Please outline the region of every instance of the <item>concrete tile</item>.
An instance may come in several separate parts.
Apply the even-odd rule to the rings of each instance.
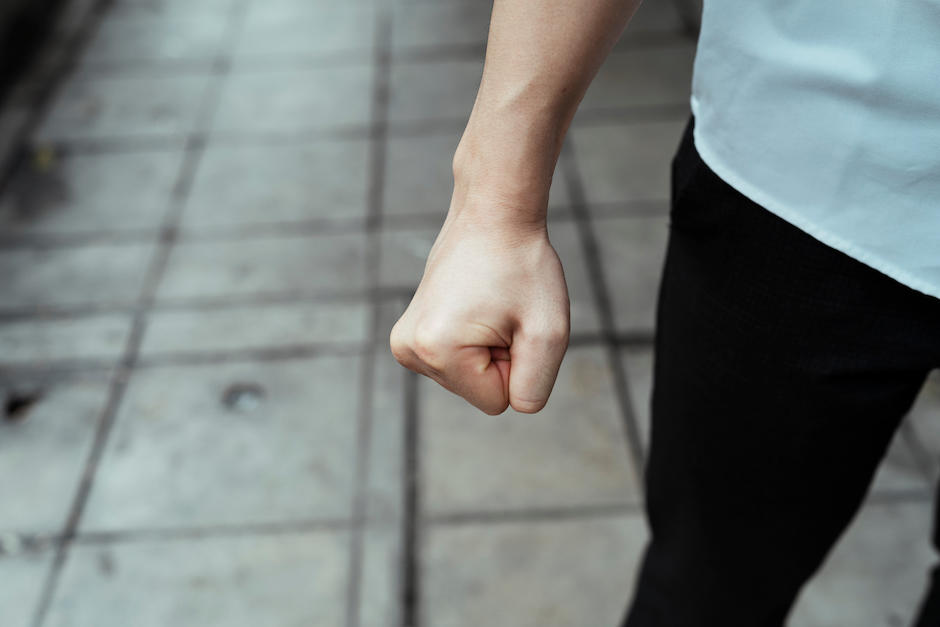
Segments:
[[[335,234],[300,237],[276,237],[224,242],[186,242],[178,244],[172,252],[158,295],[161,300],[214,298],[229,296],[258,296],[289,293],[308,294],[363,289],[365,285],[365,235]]]
[[[159,61],[211,62],[222,50],[227,28],[227,20],[214,16],[193,17],[177,15],[172,17],[156,16],[147,12],[132,14],[125,12],[111,12],[104,18],[82,57],[82,62],[86,64],[117,64],[121,65]]]
[[[688,104],[691,91],[692,66],[695,52],[695,43],[687,42],[665,47],[649,47],[617,51],[608,56],[592,82],[579,108],[581,112],[602,109],[629,107],[650,107]]]
[[[4,292],[0,304],[0,310],[18,309],[35,307],[80,305],[133,302],[138,298],[153,248],[150,244],[111,244],[52,249],[10,249],[0,252],[0,276],[4,277]]]
[[[654,326],[656,301],[668,235],[667,216],[635,216],[594,219],[593,225],[599,246],[613,312],[616,330],[623,332],[652,332]]]
[[[42,553],[28,553],[17,555],[0,557],[0,607],[3,607],[3,619],[5,627],[29,627],[39,602],[46,575],[52,561],[52,551],[47,551]]]
[[[159,228],[167,211],[182,157],[179,151],[58,155],[41,148],[17,170],[0,201],[0,227],[8,234],[18,233],[87,234],[109,231]]]
[[[449,47],[482,46],[486,43],[492,2],[479,2],[478,3],[400,4],[395,6],[393,10],[392,46],[394,51],[414,51],[429,48],[433,50]]]
[[[649,443],[651,411],[650,404],[652,391],[654,354],[652,347],[642,348],[631,347],[620,350],[627,377],[627,384],[633,411],[641,437],[641,442],[644,450],[648,450]]]
[[[211,145],[205,153],[197,169],[184,216],[184,228],[213,228],[301,221],[319,218],[364,218],[366,211],[369,158],[368,142],[363,140],[338,141],[325,140],[299,146],[235,146]]]
[[[383,209],[386,215],[423,215],[439,217],[442,222],[449,208],[453,189],[452,159],[461,134],[457,131],[430,135],[390,137],[388,143]],[[553,177],[548,206],[552,208],[561,208],[570,204],[565,177],[559,172]]]
[[[374,46],[375,32],[375,12],[369,4],[343,3],[273,3],[261,2],[249,6],[242,31],[234,53],[237,60],[247,57],[276,58],[308,58],[346,56],[357,53],[367,60]]]
[[[430,380],[422,378],[420,389],[422,492],[426,510],[433,513],[487,511],[629,503],[637,501],[640,495],[630,462],[610,372],[603,349],[594,347],[569,349],[548,404],[539,414],[518,414],[510,410],[499,416],[487,416]]]
[[[136,139],[147,138],[181,137],[195,130],[200,104],[207,87],[208,75],[164,76],[89,76],[78,72],[65,83],[39,129],[38,136],[39,141],[114,138]]]
[[[633,588],[634,574],[648,534],[640,517],[630,515],[612,517],[431,527],[423,562],[424,615],[428,624],[437,627],[467,627],[484,624],[493,627],[552,627],[613,626],[621,620]]]
[[[228,537],[173,541],[144,540],[109,546],[75,546],[70,553],[46,624],[50,627],[74,627],[88,625],[134,625],[140,627],[155,627],[182,623],[230,627],[238,625],[343,625],[348,565],[348,541],[346,532],[312,532],[269,536]]]
[[[131,327],[130,315],[108,314],[64,319],[49,319],[33,318],[26,320],[6,321],[0,324],[0,365],[5,367],[26,365],[40,367],[56,362],[82,359],[117,360],[123,352]]]
[[[549,222],[550,239],[563,264],[569,296],[572,334],[579,333],[598,333],[601,326],[596,304],[595,295],[577,225],[573,220],[566,222]]]
[[[38,396],[38,400],[24,410],[18,419],[0,421],[0,472],[6,479],[0,483],[0,530],[34,533],[59,533],[64,524],[88,456],[100,414],[106,401],[108,390],[108,379],[103,376],[85,381],[35,382],[28,384],[11,385],[1,384],[0,397],[5,404],[12,397]]]
[[[174,354],[291,347],[327,344],[352,344],[365,342],[368,338],[368,308],[363,304],[292,303],[257,306],[238,306],[219,309],[188,311],[156,311],[150,315],[141,349],[143,357],[170,353]]]
[[[932,462],[932,469],[933,481],[936,482],[940,473],[940,370],[934,370],[928,378],[909,414],[909,420],[921,448]]]
[[[439,226],[429,228],[383,231],[380,237],[381,261],[379,271],[379,284],[384,287],[417,287],[422,277],[427,256],[439,231]]]
[[[390,80],[389,120],[392,124],[441,121],[453,122],[457,125],[466,122],[471,111],[482,74],[482,60],[441,60],[393,64]]]
[[[393,357],[388,347],[388,332],[383,330],[373,358],[375,367],[367,485],[369,519],[385,523],[398,521],[402,514],[404,470],[404,443],[406,400],[404,396],[406,371]],[[402,305],[395,305],[394,310],[398,312],[403,311]],[[387,317],[397,319],[398,313]]]
[[[269,362],[155,367],[137,371],[129,386],[97,475],[82,525],[83,530],[106,530],[231,525],[348,517],[351,513],[359,372],[359,357],[350,356]],[[235,386],[259,390],[260,397],[248,395],[225,403]]]
[[[670,165],[684,127],[685,121],[671,121],[592,126],[573,128],[570,134],[577,158],[587,201],[592,204],[623,203],[642,201],[663,201],[669,198]]]
[[[366,526],[363,549],[363,565],[360,583],[359,627],[397,627],[401,626],[401,574],[402,566],[401,543],[401,531],[398,525],[380,524],[370,524]]]
[[[831,554],[822,569],[804,590],[788,624],[794,627],[841,627],[847,625],[870,625],[901,626],[910,624],[925,588],[927,571],[934,561],[934,554],[929,544],[932,510],[929,503],[868,504]]]
[[[214,130],[223,133],[291,133],[337,127],[362,126],[370,121],[372,86],[372,73],[369,65],[303,69],[269,69],[263,72],[237,72],[229,76],[223,88],[214,122]]]

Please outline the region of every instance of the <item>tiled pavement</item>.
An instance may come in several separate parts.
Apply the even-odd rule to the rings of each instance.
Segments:
[[[450,195],[449,161],[479,79],[489,6],[472,1],[316,4],[306,0],[117,0],[92,11],[79,57],[65,76],[37,115],[27,151],[0,196],[0,379],[5,413],[0,432],[0,622],[5,627],[222,625],[613,627],[622,611],[645,536],[639,475],[647,442],[653,303],[666,234],[667,165],[685,119],[693,45],[668,2],[649,0],[593,84],[573,125],[551,196],[551,234],[565,265],[572,296],[574,337],[551,402],[541,414],[488,417],[399,367],[386,351],[386,334],[410,296]],[[905,625],[929,565],[930,496],[940,449],[940,381],[932,380],[894,445],[863,512],[801,600],[793,626]]]

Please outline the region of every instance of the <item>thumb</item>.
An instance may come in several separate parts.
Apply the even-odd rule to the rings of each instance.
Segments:
[[[567,333],[527,334],[519,332],[515,335],[510,348],[511,368],[509,375],[509,403],[514,410],[523,413],[535,413],[542,409],[548,400],[558,373],[559,368],[567,347]]]

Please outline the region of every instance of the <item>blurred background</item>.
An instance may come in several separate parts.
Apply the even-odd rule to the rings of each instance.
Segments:
[[[0,624],[4,627],[243,625],[351,627],[615,627],[625,608],[646,536],[641,475],[646,447],[654,303],[667,231],[668,165],[687,117],[697,15],[694,2],[647,0],[596,78],[573,124],[555,175],[550,202],[550,234],[565,266],[572,301],[573,339],[552,398],[541,414],[488,416],[398,366],[387,350],[387,333],[411,297],[451,195],[450,163],[481,74],[490,3],[480,0],[113,0],[6,0],[0,13],[2,100],[0,110]],[[861,514],[799,601],[792,626],[907,625],[931,566],[931,499],[940,448],[940,382],[933,378],[898,435]]]

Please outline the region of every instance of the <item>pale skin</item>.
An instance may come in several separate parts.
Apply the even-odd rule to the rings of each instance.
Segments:
[[[391,331],[389,347],[403,366],[429,377],[489,415],[500,414],[509,407],[526,414],[540,411],[548,400],[568,344],[570,326],[568,294],[561,263],[548,238],[546,222],[548,192],[565,133],[590,82],[638,6],[640,0],[495,0],[482,79],[470,117],[453,159],[454,189],[447,216],[427,259],[423,276],[411,303]]]

